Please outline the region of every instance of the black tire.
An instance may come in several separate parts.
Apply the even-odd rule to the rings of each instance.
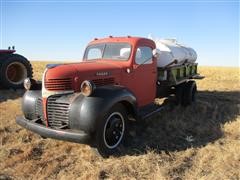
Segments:
[[[33,71],[32,73],[32,67],[29,61],[24,57],[20,55],[16,54],[12,54],[8,56],[6,57],[8,58],[0,60],[2,61],[0,76],[1,84],[1,85],[6,88],[12,88],[14,89],[23,88],[23,82],[26,77],[32,78]]]
[[[184,89],[183,98],[182,105],[185,106],[191,105],[194,101],[195,103],[197,90],[196,82],[194,81],[188,81],[185,85]]]
[[[122,144],[126,143],[125,142],[128,130],[128,123],[127,114],[125,109],[123,105],[119,104],[118,104],[114,106],[113,106],[103,118],[98,121],[96,129],[96,146],[99,153],[101,155],[106,158],[110,156],[111,155],[118,155],[122,153],[123,148]]]
[[[176,95],[176,104],[179,105],[179,104],[182,105],[184,100],[183,101],[184,96],[185,84],[187,83],[183,83],[176,86],[176,88],[175,97]]]

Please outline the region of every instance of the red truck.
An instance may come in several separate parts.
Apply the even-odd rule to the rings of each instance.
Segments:
[[[139,122],[160,110],[161,106],[154,104],[155,98],[167,97],[171,95],[176,95],[177,102],[183,105],[190,105],[195,99],[195,94],[197,90],[195,81],[191,80],[200,77],[197,71],[197,63],[184,63],[180,65],[173,65],[174,62],[164,67],[157,68],[157,57],[159,53],[154,42],[150,39],[137,37],[111,37],[92,40],[86,48],[82,62],[66,64],[50,64],[46,66],[41,83],[29,78],[25,80],[24,85],[27,90],[22,99],[22,108],[24,116],[16,118],[16,122],[23,127],[32,131],[44,137],[47,137],[74,142],[90,144],[94,143],[102,156],[108,156],[118,152],[120,144],[124,143],[127,136],[129,122],[134,121]]]

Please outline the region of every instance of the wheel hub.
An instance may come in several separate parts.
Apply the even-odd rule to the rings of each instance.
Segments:
[[[111,149],[117,147],[121,141],[124,133],[125,128],[124,119],[122,115],[120,113],[116,112],[114,113],[112,113],[107,120],[104,128],[104,132],[103,134],[104,138],[104,142],[107,147]]]
[[[17,62],[13,62],[9,64],[6,69],[6,79],[13,84],[19,84],[23,83],[24,80],[27,76],[27,70],[23,63]]]

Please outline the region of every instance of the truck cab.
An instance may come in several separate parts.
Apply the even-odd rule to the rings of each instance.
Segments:
[[[121,71],[120,74],[116,75],[112,74],[112,76],[115,76],[116,80],[115,84],[120,85],[125,87],[132,92],[133,92],[137,100],[137,103],[139,107],[152,103],[156,95],[156,88],[157,72],[156,59],[153,57],[152,52],[155,48],[155,44],[152,40],[143,38],[130,37],[122,38],[115,38],[111,37],[106,39],[96,40],[90,43],[85,52],[84,57],[84,61],[87,62],[93,60],[97,60],[94,62],[106,63],[118,66]],[[107,72],[111,75],[112,72]]]
[[[114,154],[119,151],[119,146],[124,142],[127,137],[128,124],[130,120],[139,121],[143,116],[154,113],[157,108],[145,108],[150,107],[154,104],[154,99],[162,94],[167,95],[176,92],[182,96],[183,90],[186,86],[182,87],[178,83],[172,84],[166,83],[172,78],[165,78],[165,74],[173,74],[175,82],[179,78],[185,82],[196,74],[196,69],[191,66],[188,68],[177,70],[173,72],[167,68],[161,69],[157,68],[157,57],[158,55],[154,41],[146,38],[136,37],[111,37],[100,39],[95,39],[88,44],[85,51],[82,62],[67,64],[48,64],[43,74],[42,83],[29,78],[25,80],[24,85],[27,90],[22,101],[22,108],[24,117],[17,117],[16,121],[20,125],[43,136],[58,139],[89,144],[94,141],[101,156],[108,156]],[[195,83],[188,83],[191,94],[189,101],[193,100],[193,94],[196,90]],[[161,89],[160,83],[164,85]],[[183,74],[184,76],[177,76]]]

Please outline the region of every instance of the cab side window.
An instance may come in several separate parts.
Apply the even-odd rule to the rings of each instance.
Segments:
[[[151,64],[152,62],[152,49],[150,47],[144,46],[143,47],[139,47],[136,52],[135,59],[136,64]]]

